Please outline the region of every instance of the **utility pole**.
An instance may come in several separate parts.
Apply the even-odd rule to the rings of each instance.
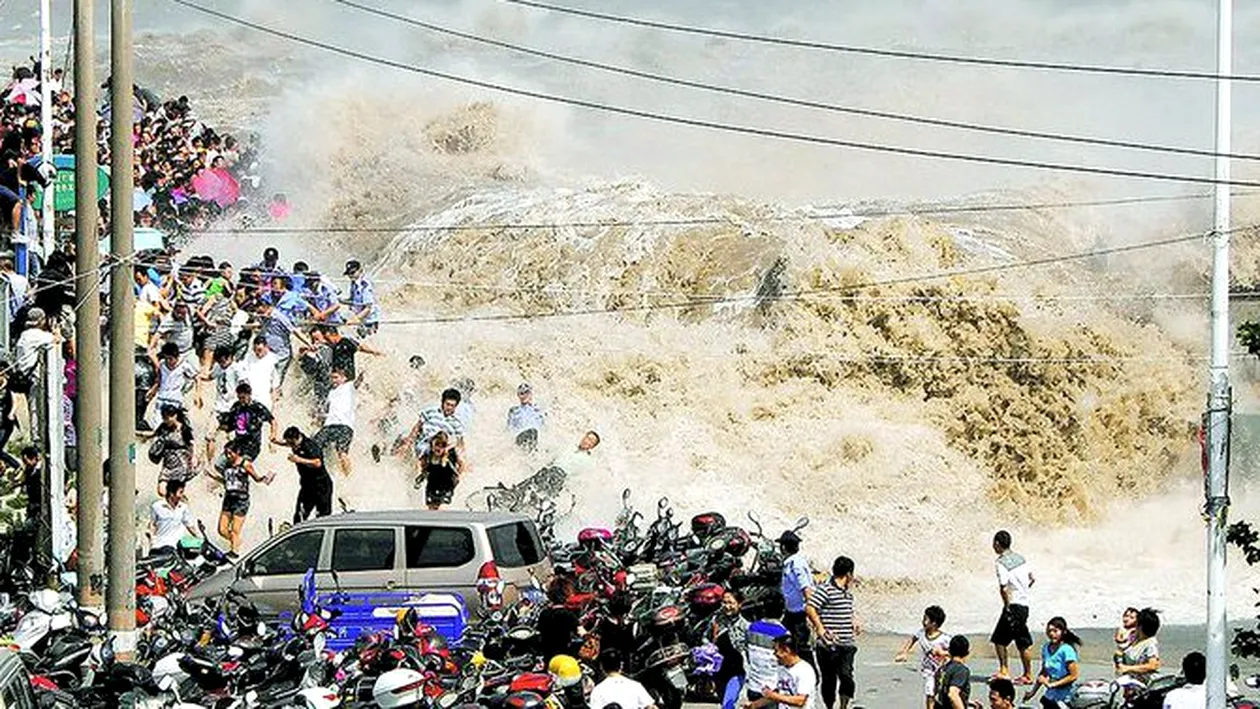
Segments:
[[[104,568],[101,506],[98,501],[104,498],[102,467],[102,375],[99,282],[93,275],[99,269],[98,208],[96,81],[94,67],[94,0],[74,0],[75,157],[76,297],[76,349],[79,385],[76,406],[76,424],[78,436],[78,471],[76,482],[78,497],[77,528],[78,570],[77,593],[80,607],[101,607]]]
[[[1219,0],[1217,49],[1215,164],[1215,207],[1212,270],[1210,384],[1207,424],[1208,468],[1205,485],[1207,525],[1207,653],[1206,709],[1225,709],[1227,697],[1228,663],[1226,584],[1226,535],[1228,512],[1228,478],[1231,402],[1229,355],[1231,340],[1229,309],[1229,255],[1231,226],[1230,165],[1232,93],[1231,81],[1225,78],[1232,73],[1232,0]]]
[[[110,488],[107,611],[110,629],[115,639],[116,656],[121,661],[131,661],[136,647],[134,578],[135,560],[135,432],[133,323],[134,317],[133,282],[128,268],[133,248],[133,85],[132,0],[111,0],[111,212],[112,238],[110,293],[109,453],[111,480]]]
[[[50,347],[44,355],[44,415],[40,423],[44,428],[41,437],[45,445],[45,487],[48,491],[48,517],[51,528],[49,559],[55,558],[56,550],[62,548],[64,527],[60,522],[66,514],[64,503],[65,479],[64,434],[62,411],[63,371],[60,353],[56,347]],[[51,0],[41,0],[41,39],[40,62],[41,110],[41,167],[53,164],[53,96],[50,83],[52,78]],[[41,223],[42,237],[40,252],[46,260],[56,248],[55,231],[55,180],[50,180],[43,192]],[[59,322],[61,313],[48,313]]]

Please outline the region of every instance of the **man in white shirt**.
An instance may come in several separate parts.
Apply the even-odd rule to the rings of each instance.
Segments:
[[[1027,625],[1029,614],[1029,591],[1036,581],[1025,558],[1011,550],[1012,539],[1009,531],[1001,530],[994,535],[993,549],[997,557],[995,565],[1003,609],[991,638],[999,664],[996,677],[1009,678],[1008,646],[1013,642],[1020,653],[1023,673],[1018,684],[1032,685],[1031,658],[1032,637]]]
[[[801,641],[789,634],[774,639],[774,652],[780,667],[775,687],[760,687],[761,697],[748,704],[749,709],[759,709],[773,705],[780,709],[812,709],[815,705],[815,699],[817,676],[812,666],[801,658],[798,647]]]
[[[1205,688],[1206,674],[1206,657],[1201,653],[1196,651],[1188,654],[1182,660],[1182,674],[1186,684],[1179,688],[1171,691],[1166,695],[1163,706],[1164,709],[1204,709],[1206,702]]]
[[[134,277],[137,289],[136,298],[138,302],[142,302],[157,306],[160,308],[165,306],[160,287],[151,280],[148,269],[145,265],[134,268]]]
[[[353,438],[355,422],[356,396],[354,384],[348,380],[346,372],[340,369],[333,369],[330,374],[332,386],[327,397],[327,412],[325,416],[324,425],[314,438],[322,448],[334,447],[341,469],[341,473],[348,476],[351,472],[351,460],[348,454]]]
[[[199,367],[192,359],[180,359],[180,353],[176,344],[168,342],[162,346],[158,371],[158,381],[154,383],[149,399],[156,397],[158,408],[169,406],[184,409],[184,393],[190,382],[193,384],[195,404],[199,409],[202,405]],[[144,412],[137,412],[137,416],[142,418]]]
[[[239,363],[241,379],[250,383],[253,393],[253,399],[270,409],[272,407],[274,379],[279,360],[275,354],[270,351],[265,338],[261,334],[254,337],[252,351]]]
[[[604,709],[610,705],[616,704],[622,709],[655,709],[656,703],[640,683],[622,675],[622,659],[618,650],[606,649],[599,654],[599,661],[607,677],[593,688],[588,702],[590,709]]]
[[[190,509],[185,500],[185,481],[176,479],[167,481],[165,497],[152,503],[151,510],[150,532],[151,536],[150,555],[161,549],[174,550],[185,535],[197,536],[198,530]]]

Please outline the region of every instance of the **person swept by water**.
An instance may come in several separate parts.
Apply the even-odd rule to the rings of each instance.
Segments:
[[[420,458],[421,473],[416,482],[425,484],[425,498],[427,509],[436,510],[451,503],[453,495],[466,466],[463,457],[451,443],[446,431],[439,431],[430,441],[429,449]]]
[[[1015,685],[1026,685],[1032,683],[1031,650],[1033,642],[1028,626],[1030,590],[1035,583],[1035,578],[1025,558],[1011,549],[1012,541],[1010,533],[1004,529],[994,535],[992,547],[997,557],[995,565],[1000,597],[1003,605],[1001,613],[991,637],[999,665],[996,677],[1010,677],[1008,646],[1013,643],[1019,652],[1023,670],[1022,675],[1014,680]]]
[[[507,428],[514,437],[517,446],[529,452],[533,452],[537,448],[540,431],[544,423],[544,415],[542,411],[534,401],[532,386],[526,382],[520,384],[517,389],[518,404],[510,407],[507,416]]]
[[[422,411],[409,433],[398,442],[395,448],[395,453],[411,447],[418,462],[427,451],[431,440],[438,432],[446,432],[450,445],[463,452],[465,427],[464,422],[455,414],[462,397],[457,389],[449,388],[442,392],[439,406],[428,408]]]

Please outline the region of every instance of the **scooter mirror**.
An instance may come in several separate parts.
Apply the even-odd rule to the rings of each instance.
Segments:
[[[631,490],[628,488],[624,488],[621,494],[621,499],[623,503],[628,502],[631,495]]]
[[[260,621],[257,625],[256,629],[257,635],[263,637],[267,636],[268,632],[268,627],[264,622]]]
[[[658,510],[662,511],[666,510],[669,506],[669,501],[667,497],[662,497],[658,502]]]
[[[436,706],[440,709],[451,709],[460,703],[460,698],[459,694],[452,692],[447,692],[438,697],[436,701]]]
[[[808,526],[809,522],[809,518],[806,516],[801,516],[795,521],[793,529],[794,531],[798,531]]]

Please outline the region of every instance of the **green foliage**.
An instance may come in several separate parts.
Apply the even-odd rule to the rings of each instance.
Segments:
[[[1252,321],[1246,321],[1239,326],[1237,332],[1238,340],[1247,350],[1249,354],[1256,356],[1260,356],[1260,322]]]
[[[1250,523],[1240,521],[1230,525],[1227,530],[1227,542],[1242,550],[1249,565],[1260,563],[1260,533],[1255,530]],[[1232,644],[1232,650],[1235,655],[1245,658],[1255,658],[1260,657],[1260,625],[1255,629],[1236,629]]]

